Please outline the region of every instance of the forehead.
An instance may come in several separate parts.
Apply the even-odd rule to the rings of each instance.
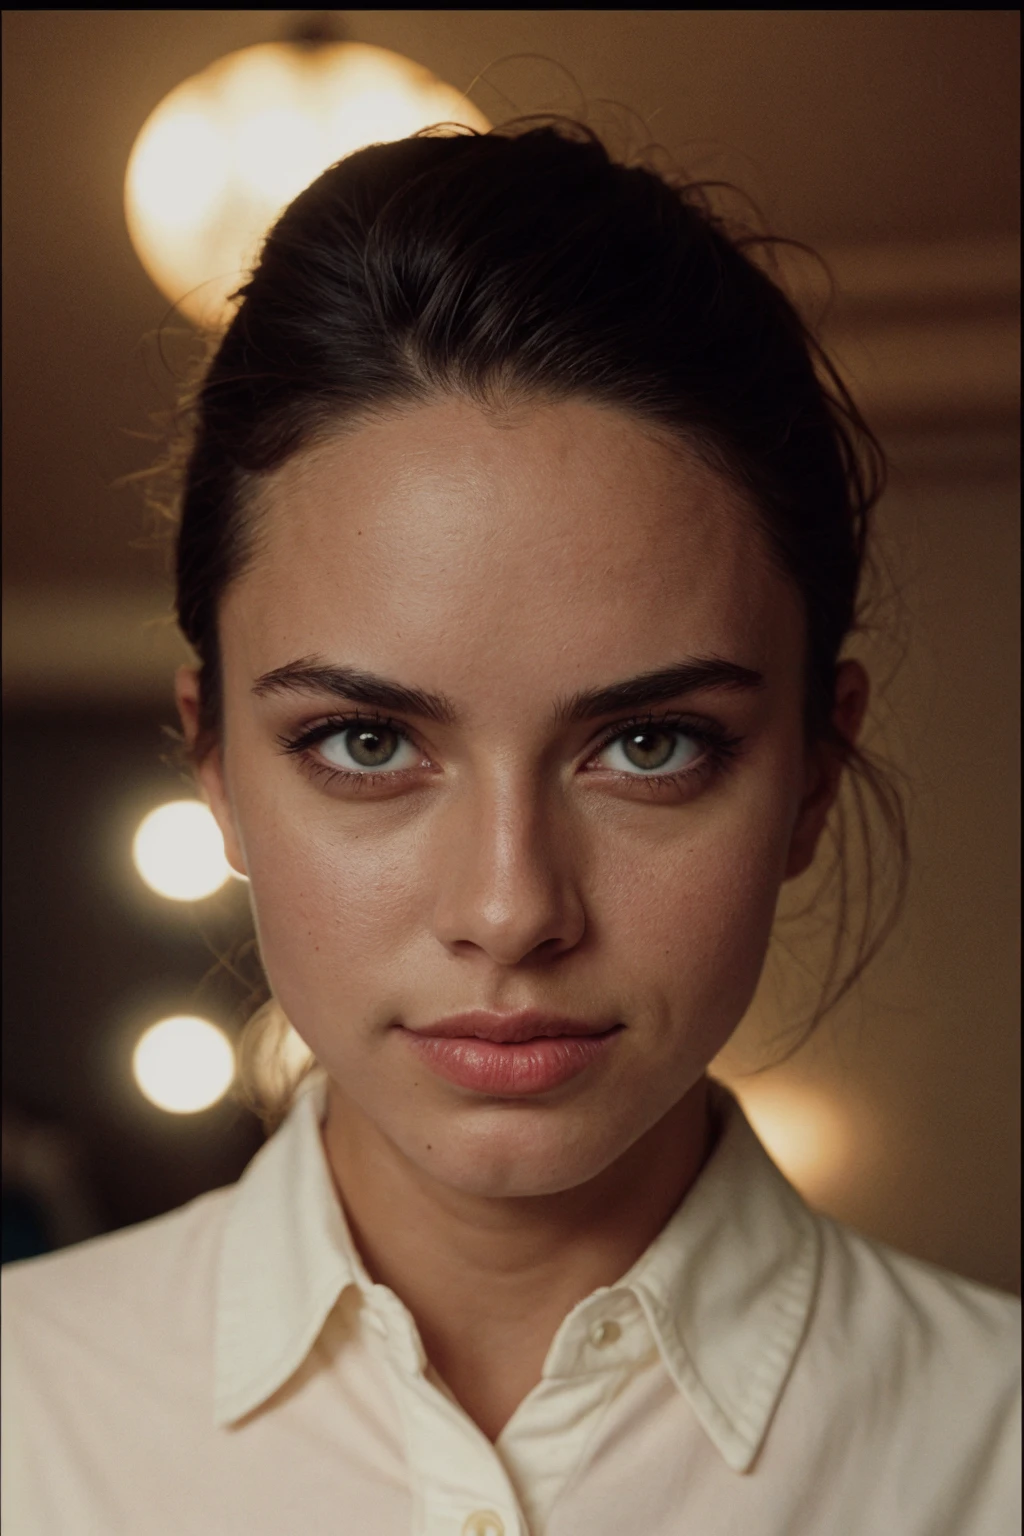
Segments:
[[[411,659],[434,657],[454,671],[585,660],[591,669],[618,677],[625,665],[658,665],[694,650],[744,660],[739,650],[764,658],[789,642],[799,621],[795,595],[771,563],[754,514],[738,492],[685,449],[623,412],[581,402],[533,405],[496,415],[466,401],[449,399],[398,411],[343,432],[296,456],[264,483],[258,499],[259,549],[252,564],[225,597],[225,629],[241,631],[254,673],[312,653],[381,666],[393,656],[407,674]]]

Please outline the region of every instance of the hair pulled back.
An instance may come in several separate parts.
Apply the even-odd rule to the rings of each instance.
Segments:
[[[328,169],[291,204],[275,224],[192,402],[192,433],[181,493],[176,564],[178,621],[200,661],[200,755],[217,739],[222,718],[218,610],[226,589],[258,549],[257,494],[261,478],[340,425],[388,408],[455,392],[486,405],[521,399],[585,399],[626,410],[669,430],[745,492],[774,558],[802,596],[806,619],[805,718],[809,739],[830,741],[873,793],[903,851],[904,833],[898,796],[865,756],[834,736],[830,720],[837,659],[856,622],[871,514],[885,484],[885,457],[788,295],[747,252],[768,237],[729,233],[699,185],[614,160],[590,128],[562,120],[544,125],[517,124],[485,134],[453,128],[363,149]],[[856,963],[829,998],[841,995],[881,941],[865,919]]]

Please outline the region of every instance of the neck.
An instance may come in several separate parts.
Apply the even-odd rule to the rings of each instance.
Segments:
[[[706,1078],[702,1078],[674,1108],[597,1177],[575,1188],[544,1196],[490,1199],[443,1186],[415,1167],[330,1084],[324,1146],[353,1237],[371,1279],[392,1289],[413,1315],[433,1369],[485,1432],[494,1439],[520,1400],[540,1378],[542,1364],[558,1326],[570,1310],[594,1290],[619,1281],[652,1242],[693,1183],[710,1150],[711,1132]]]

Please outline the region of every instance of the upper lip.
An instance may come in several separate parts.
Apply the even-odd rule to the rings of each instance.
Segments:
[[[479,1010],[448,1017],[423,1026],[406,1026],[419,1035],[447,1038],[472,1037],[503,1043],[520,1043],[539,1037],[580,1036],[605,1033],[616,1026],[616,1022],[598,1022],[558,1015],[534,1008],[511,1014],[502,1014]]]

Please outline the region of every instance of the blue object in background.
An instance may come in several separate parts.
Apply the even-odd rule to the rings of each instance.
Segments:
[[[2,1244],[0,1248],[0,1264],[37,1256],[51,1251],[53,1247],[45,1214],[39,1202],[29,1192],[15,1188],[4,1188],[2,1194]]]

